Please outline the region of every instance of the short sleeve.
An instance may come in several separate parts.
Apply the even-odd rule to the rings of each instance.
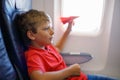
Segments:
[[[27,61],[28,70],[29,74],[33,71],[38,70],[39,70],[43,72],[45,71],[42,58],[39,57],[41,56],[34,54],[36,55],[28,56]]]

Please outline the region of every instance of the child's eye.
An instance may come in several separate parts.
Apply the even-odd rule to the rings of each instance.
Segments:
[[[42,30],[49,30],[50,28],[51,27],[47,27]]]

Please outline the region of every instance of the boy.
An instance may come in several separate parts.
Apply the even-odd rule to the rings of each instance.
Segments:
[[[45,13],[41,11],[33,10],[31,10],[27,12],[22,14],[19,16],[20,18],[17,23],[19,24],[19,27],[25,40],[25,42],[29,42],[26,44],[30,44],[28,45],[28,49],[25,53],[28,69],[29,75],[31,80],[63,80],[67,79],[72,80],[87,80],[87,76],[82,73],[81,73],[79,64],[74,64],[68,67],[66,65],[63,60],[63,59],[59,53],[62,49],[65,41],[66,41],[67,37],[71,30],[73,23],[73,21],[70,21],[68,27],[60,41],[55,46],[55,48],[52,44],[52,39],[54,34],[52,25],[51,24],[51,20],[49,16]]]
[[[25,55],[28,68],[28,72],[31,80],[88,80],[91,76],[87,76],[81,72],[79,64],[74,64],[68,67],[66,65],[63,59],[59,53],[62,49],[65,42],[71,30],[73,23],[73,21],[70,21],[68,25],[68,27],[60,40],[54,47],[52,44],[52,40],[54,33],[51,23],[51,20],[49,16],[45,13],[41,11],[33,10],[31,10],[27,12],[20,15],[17,19],[17,23],[19,27],[19,30],[21,30],[23,38],[27,43],[28,47],[28,50],[25,51]],[[95,79],[93,75],[92,78],[91,80],[94,79],[94,80],[98,80],[97,76]],[[103,79],[106,80],[113,80],[111,79]],[[102,78],[99,79],[100,80],[102,80]]]

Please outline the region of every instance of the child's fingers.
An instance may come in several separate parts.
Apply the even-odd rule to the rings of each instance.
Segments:
[[[73,20],[69,22],[68,27],[71,27],[75,24]]]

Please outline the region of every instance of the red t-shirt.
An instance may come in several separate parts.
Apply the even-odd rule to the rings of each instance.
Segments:
[[[62,57],[55,49],[52,45],[47,45],[45,50],[43,49],[36,48],[31,46],[29,48],[25,53],[26,61],[27,61],[28,71],[29,75],[32,71],[38,70],[42,71],[44,74],[44,72],[57,71],[63,69],[67,67]],[[84,74],[82,73],[81,72],[79,77],[70,78],[69,80],[87,80],[87,76]]]

